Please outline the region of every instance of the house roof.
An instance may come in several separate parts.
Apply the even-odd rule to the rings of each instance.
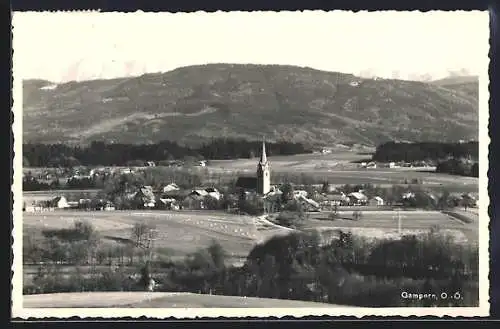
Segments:
[[[357,199],[358,200],[366,200],[367,198],[363,193],[357,192],[353,192],[347,195],[350,197],[353,197]]]
[[[175,191],[180,189],[178,185],[174,183],[170,183],[172,184],[169,184],[163,187],[162,191],[165,192]]]
[[[207,196],[209,194],[206,190],[202,189],[196,189],[191,192],[191,194],[195,194],[201,196]]]
[[[383,201],[383,199],[379,196],[374,196],[372,199],[372,200]]]
[[[238,178],[236,182],[236,187],[242,188],[245,189],[257,189],[257,177],[245,177],[243,176]]]
[[[209,187],[205,189],[206,192],[211,193],[218,193],[218,190],[216,188],[212,187]]]
[[[348,198],[344,195],[340,194],[329,194],[325,196],[326,199],[330,201],[344,201]]]

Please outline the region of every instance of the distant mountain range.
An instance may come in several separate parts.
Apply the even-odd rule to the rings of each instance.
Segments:
[[[285,140],[317,146],[351,145],[356,144],[372,146],[388,141],[433,141],[454,142],[459,140],[478,139],[478,77],[453,77],[428,83],[388,79],[364,79],[352,75],[291,66],[212,64],[180,68],[166,73],[148,74],[138,77],[56,84],[42,80],[25,80],[23,84],[23,142],[52,142],[85,143],[96,140],[130,143],[147,143],[169,140],[189,145],[201,143],[213,137],[241,138],[259,141],[264,135],[270,141]]]

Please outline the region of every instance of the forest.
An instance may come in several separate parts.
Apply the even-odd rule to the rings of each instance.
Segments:
[[[372,157],[372,161],[386,162],[397,161],[413,162],[418,161],[432,161],[436,162],[452,158],[460,159],[461,158],[468,158],[477,161],[479,154],[479,143],[476,141],[471,141],[466,143],[451,143],[429,142],[408,143],[396,142],[389,142],[379,145]]]
[[[50,144],[32,143],[23,145],[23,167],[72,167],[82,165],[125,166],[132,162],[136,163],[150,161],[158,162],[162,161],[190,159],[224,159],[251,158],[260,155],[262,145],[262,141],[249,141],[241,139],[212,139],[212,140],[196,148],[187,147],[171,141],[165,141],[153,144],[129,144],[107,143],[100,141],[96,141],[85,147],[62,144]],[[289,155],[313,152],[302,144],[283,141],[265,143],[268,155]]]

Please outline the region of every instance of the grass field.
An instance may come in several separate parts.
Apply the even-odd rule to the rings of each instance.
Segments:
[[[103,237],[112,239],[116,238],[127,239],[131,237],[131,229],[136,222],[143,222],[156,225],[159,235],[156,245],[157,248],[167,248],[178,255],[184,255],[195,251],[199,248],[206,248],[213,239],[220,243],[230,256],[246,256],[255,244],[271,235],[281,233],[278,228],[266,228],[258,223],[255,218],[248,216],[231,215],[219,212],[185,211],[181,212],[157,211],[123,211],[101,212],[69,211],[55,211],[43,213],[24,213],[23,218],[23,227],[25,231],[45,229],[53,229],[69,227],[77,220],[85,220],[91,223]]]
[[[351,231],[356,234],[371,238],[387,238],[399,236],[397,214],[395,211],[362,211],[362,219],[356,221],[348,218],[352,218],[352,211],[339,211],[339,217],[346,219],[337,219],[333,221],[327,219],[328,213],[315,214],[311,214],[305,225],[305,229],[317,229],[324,231],[342,229],[342,230]],[[465,223],[437,211],[401,211],[401,230],[402,234],[416,234],[428,232],[433,227],[438,227],[442,232],[454,236],[460,242],[465,243],[478,244],[478,218],[477,214],[468,212],[467,215],[472,219],[472,223]]]
[[[409,182],[416,178],[428,187],[445,188],[455,191],[473,192],[478,190],[478,178],[450,175],[430,172],[434,168],[379,168],[369,169],[359,168],[353,161],[365,159],[369,156],[351,152],[338,152],[330,154],[304,154],[289,156],[272,156],[268,158],[270,162],[272,172],[279,173],[302,173],[325,180],[334,185],[353,184],[365,184],[369,183],[388,186],[395,184],[401,184],[405,179]],[[251,174],[255,172],[258,158],[251,159],[221,160],[211,160],[207,168],[214,172],[241,172]]]
[[[228,296],[210,295],[187,293],[178,293],[156,292],[151,293],[143,292],[93,292],[89,293],[64,293],[33,295],[27,295],[23,296],[23,306],[26,308],[109,308],[116,307],[139,308],[202,308],[209,307],[232,308],[253,308],[272,307],[289,308],[306,307],[336,307],[336,305],[301,301],[248,297]]]

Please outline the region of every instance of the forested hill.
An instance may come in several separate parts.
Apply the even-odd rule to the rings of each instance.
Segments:
[[[447,83],[429,83],[384,79],[364,79],[352,75],[291,66],[212,64],[180,68],[166,73],[148,74],[140,77],[55,84],[44,80],[26,80],[23,86],[23,142],[66,143],[88,143],[99,139],[115,143],[144,144],[170,140],[191,146],[203,143],[208,139],[222,137],[234,139],[260,140],[264,134],[269,141],[285,140],[314,146],[344,144],[360,144],[374,146],[387,141],[434,141],[455,142],[461,139],[478,139],[478,106],[477,93],[458,90]],[[467,88],[477,89],[477,81],[467,82]]]

